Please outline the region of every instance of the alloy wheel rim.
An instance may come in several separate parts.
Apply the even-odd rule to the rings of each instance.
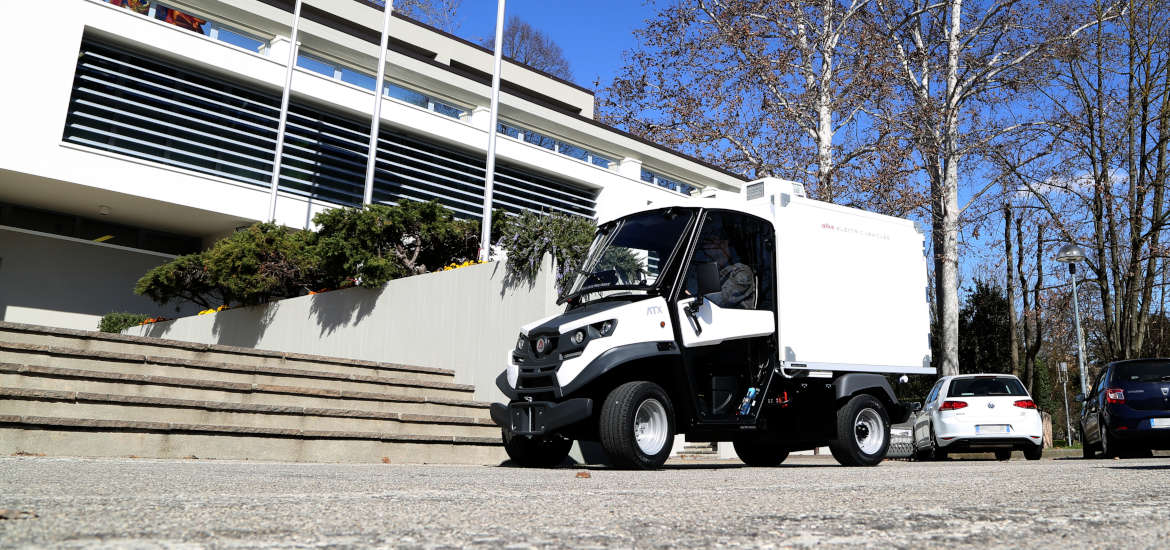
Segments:
[[[637,445],[642,452],[649,456],[657,455],[663,448],[666,443],[668,428],[668,420],[665,408],[661,402],[652,398],[644,400],[637,408],[634,417],[634,436]]]
[[[854,423],[854,435],[857,446],[861,452],[867,455],[874,455],[879,451],[884,443],[885,435],[880,417],[874,409],[866,408],[859,412]]]

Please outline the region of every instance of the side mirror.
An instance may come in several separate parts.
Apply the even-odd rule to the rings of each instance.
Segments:
[[[719,280],[719,269],[717,264],[713,262],[701,263],[696,265],[696,272],[699,296],[704,296],[710,293],[718,292],[722,289]]]
[[[911,403],[910,402],[910,407],[913,412],[920,412],[923,408],[923,403],[915,402]]]
[[[1083,402],[1086,400],[1086,396],[1082,393],[1079,393],[1075,395],[1074,400],[1077,402]]]

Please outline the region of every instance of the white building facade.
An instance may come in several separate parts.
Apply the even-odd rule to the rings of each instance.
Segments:
[[[0,92],[5,132],[0,133],[0,320],[94,330],[103,313],[123,311],[177,315],[193,313],[190,308],[167,312],[131,291],[134,283],[150,267],[204,247],[237,229],[268,218],[271,178],[292,21],[293,0],[192,0],[171,2],[60,0],[52,3],[12,2],[0,22],[0,62],[7,79]],[[298,61],[293,77],[274,221],[288,226],[308,229],[312,216],[323,209],[361,206],[375,88],[380,88],[381,116],[373,201],[387,205],[406,200],[438,200],[464,218],[478,218],[482,207],[489,120],[491,51],[400,16],[392,19],[385,83],[374,86],[382,17],[380,6],[365,0],[305,0],[299,27]],[[493,207],[511,212],[528,210],[600,217],[629,205],[709,189],[739,191],[744,178],[595,122],[593,92],[515,63],[504,61]]]

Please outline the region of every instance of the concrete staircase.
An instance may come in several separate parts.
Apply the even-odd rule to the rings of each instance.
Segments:
[[[29,454],[59,456],[117,456],[275,460],[286,461],[498,464],[505,459],[498,428],[490,421],[487,404],[470,400],[474,387],[453,383],[453,371],[123,335],[0,322],[0,454]]]

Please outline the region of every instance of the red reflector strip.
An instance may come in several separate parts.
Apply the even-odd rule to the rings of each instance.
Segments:
[[[941,437],[941,439],[945,440],[949,440],[954,439],[953,435],[952,437]]]

